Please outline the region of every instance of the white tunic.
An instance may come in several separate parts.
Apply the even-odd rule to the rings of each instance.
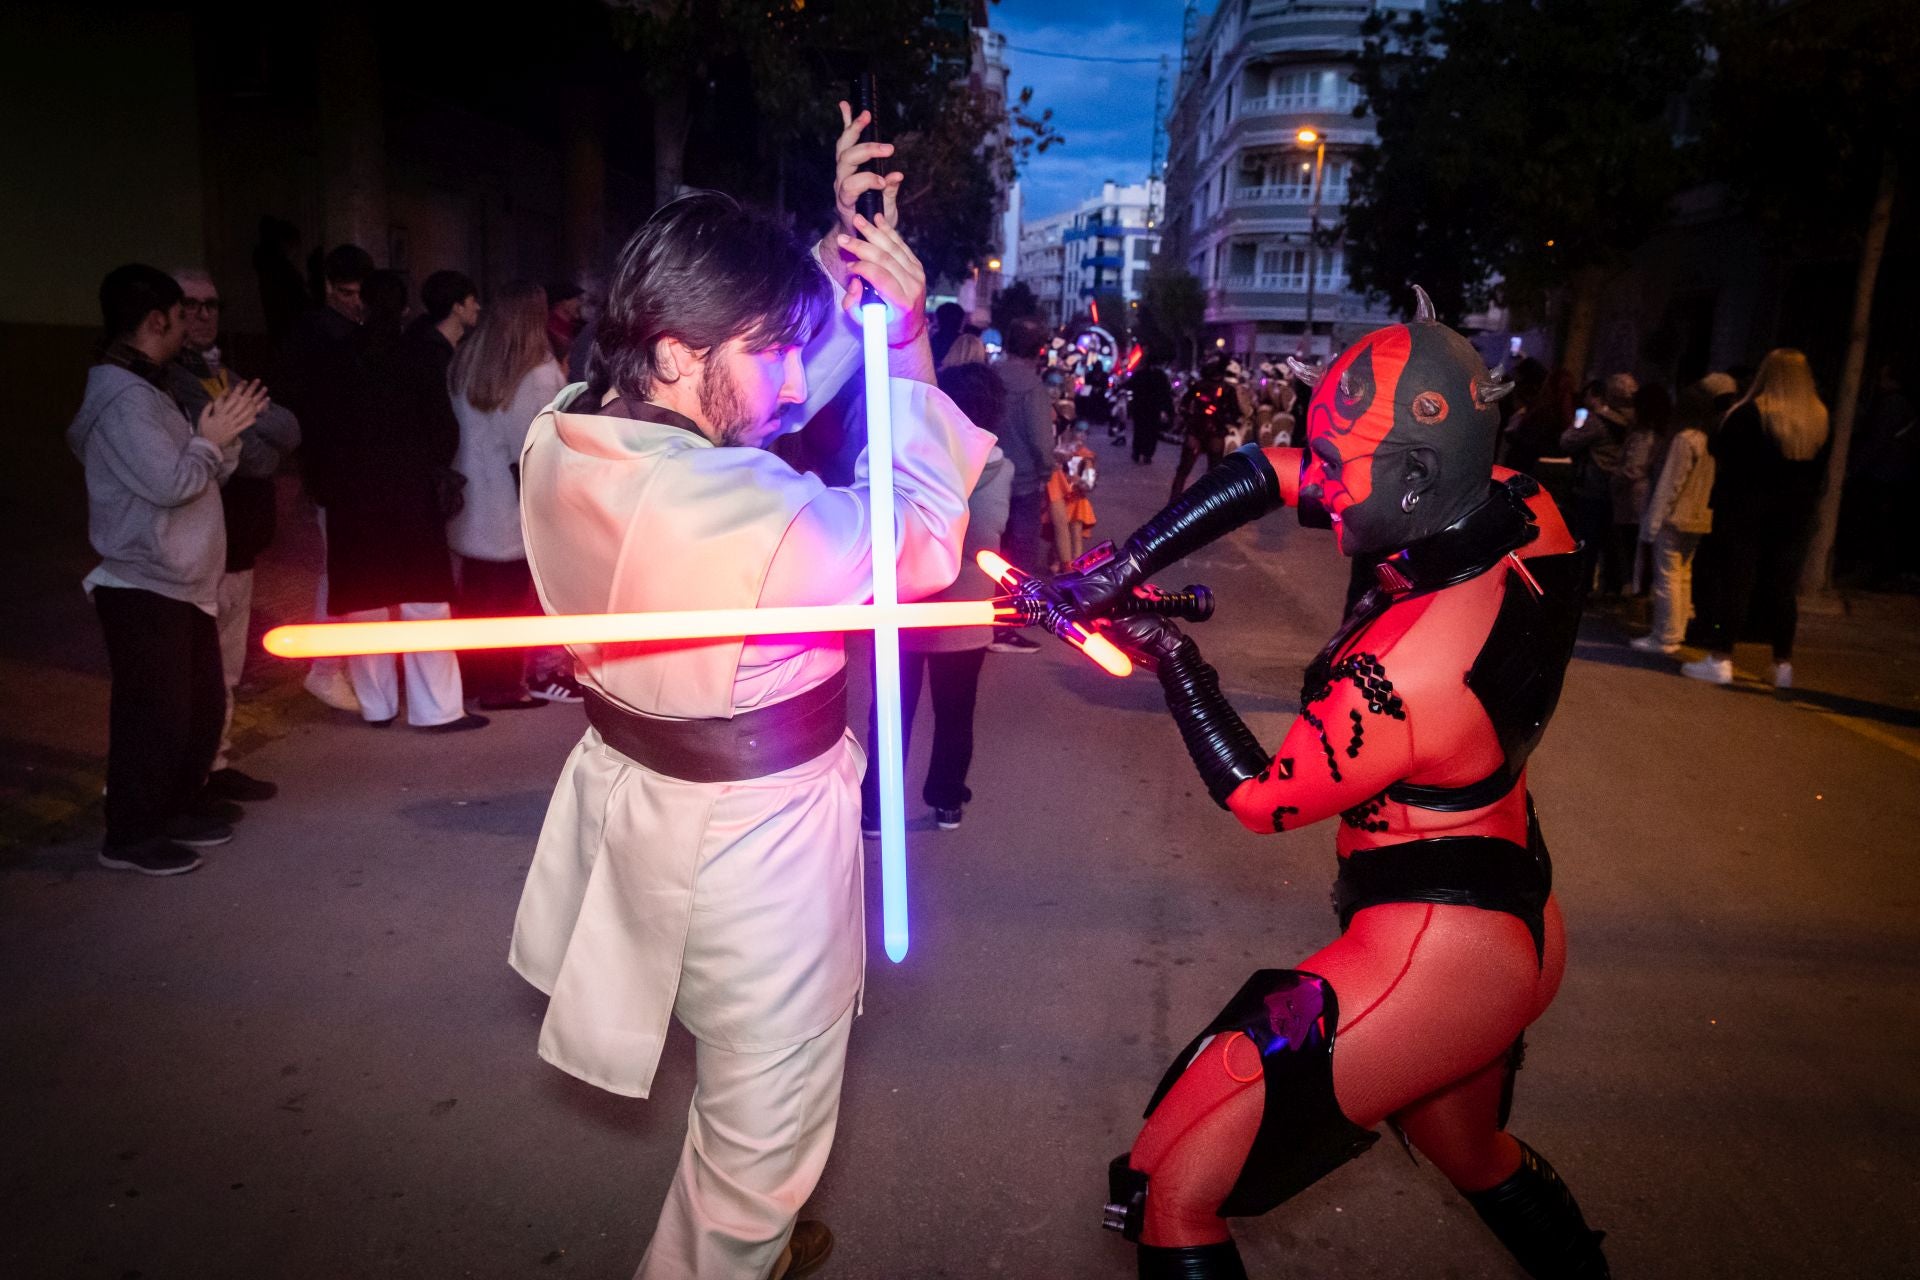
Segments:
[[[771,777],[738,783],[694,784],[652,772],[613,752],[590,727],[563,767],[520,902],[509,961],[551,998],[538,1049],[554,1066],[616,1093],[646,1097],[673,1012],[702,1040],[745,1053],[784,1047],[820,1034],[855,1001],[863,975],[864,937],[857,789],[864,758],[850,733],[824,755]],[[852,488],[830,488],[761,449],[716,447],[693,431],[658,423],[567,411],[583,389],[570,388],[533,423],[521,461],[522,507],[529,561],[546,610],[561,613],[857,603],[871,600],[870,503],[864,454]],[[715,719],[786,700],[831,677],[845,664],[839,635],[580,647],[573,650],[580,681],[643,716]],[[901,598],[918,599],[945,588],[957,575],[971,489],[994,442],[934,387],[893,380]]]

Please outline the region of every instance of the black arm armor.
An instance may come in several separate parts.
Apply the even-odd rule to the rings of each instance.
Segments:
[[[1226,809],[1228,797],[1247,779],[1260,775],[1272,761],[1220,690],[1217,671],[1201,658],[1192,637],[1184,637],[1171,656],[1160,662],[1158,673],[1169,707],[1196,768],[1216,804]]]
[[[1278,475],[1258,445],[1247,445],[1227,456],[1129,538],[1118,558],[1126,562],[1126,582],[1130,587],[1240,527],[1284,505]]]

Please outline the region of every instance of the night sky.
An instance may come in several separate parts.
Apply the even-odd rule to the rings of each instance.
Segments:
[[[1125,183],[1144,181],[1150,166],[1157,65],[1082,62],[1035,56],[1008,49],[1010,92],[1032,85],[1037,107],[1050,107],[1067,143],[1031,160],[1021,176],[1026,219],[1044,217],[1070,207],[1095,192],[1106,178]],[[1138,0],[1122,5],[1109,0],[1002,0],[990,9],[990,26],[1004,33],[1010,46],[1115,57],[1169,57],[1177,73],[1183,0]]]

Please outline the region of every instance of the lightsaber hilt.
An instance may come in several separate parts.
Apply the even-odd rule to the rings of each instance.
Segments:
[[[860,137],[861,142],[879,142],[877,92],[875,78],[869,70],[856,75],[853,86],[853,110],[856,116],[863,112],[869,113],[868,123]],[[884,210],[883,193],[879,190],[862,191],[856,198],[855,211],[870,221],[875,221]],[[881,298],[871,284],[862,277],[861,306],[882,302]],[[884,172],[878,161],[871,161],[862,167],[869,172]]]
[[[1195,623],[1208,621],[1214,613],[1215,599],[1209,587],[1194,584],[1179,592],[1170,592],[1149,586],[1115,604],[1104,616],[1112,617],[1154,615]],[[1078,616],[1065,600],[1042,594],[1021,593],[996,601],[996,607],[1020,625],[1040,626],[1058,635],[1068,622],[1079,622]]]
[[[1194,623],[1207,622],[1215,611],[1215,596],[1207,586],[1191,583],[1179,592],[1169,592],[1150,585],[1136,588],[1133,594],[1115,603],[1106,616],[1117,617],[1156,615]]]

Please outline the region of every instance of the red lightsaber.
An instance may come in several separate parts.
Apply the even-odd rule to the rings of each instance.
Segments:
[[[1128,656],[1104,636],[1087,630],[1082,624],[1057,609],[1030,619],[1080,650],[1113,676],[1125,677],[1131,674],[1132,664]],[[1004,588],[1015,593],[1032,577],[990,550],[980,550],[976,558],[979,567]]]

